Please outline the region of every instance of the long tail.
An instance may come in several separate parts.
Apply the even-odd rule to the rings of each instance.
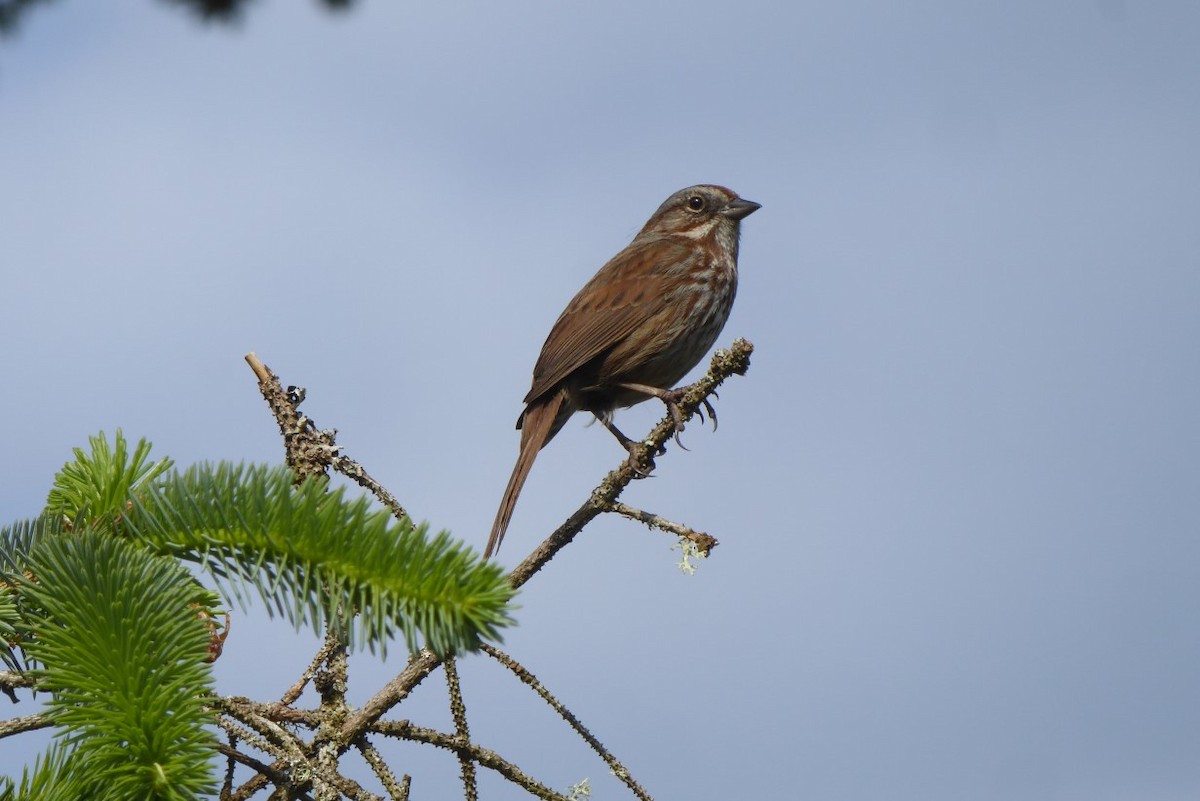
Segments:
[[[561,428],[573,411],[566,403],[566,393],[559,391],[530,404],[524,412],[521,423],[522,435],[519,455],[498,510],[484,554],[485,558],[490,558],[498,549],[507,529],[518,498],[538,452]]]

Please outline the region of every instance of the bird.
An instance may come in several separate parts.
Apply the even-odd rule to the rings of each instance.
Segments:
[[[518,497],[538,453],[577,411],[592,413],[630,453],[630,462],[639,475],[645,475],[638,462],[639,444],[624,436],[612,423],[613,412],[657,396],[675,417],[677,432],[682,426],[677,393],[670,388],[696,366],[715,342],[731,312],[737,288],[737,264],[741,221],[762,206],[722,186],[703,184],[676,191],[660,205],[632,241],[597,272],[569,302],[552,327],[534,367],[532,384],[515,427],[521,431],[519,455],[502,498],[484,554],[485,560],[497,552],[506,532]]]

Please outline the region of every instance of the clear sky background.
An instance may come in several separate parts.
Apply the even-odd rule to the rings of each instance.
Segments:
[[[670,538],[617,518],[600,519],[526,587],[507,648],[550,685],[658,798],[1195,800],[1200,788],[1200,3],[1097,0],[1006,2],[370,2],[332,17],[311,3],[262,0],[238,26],[205,26],[165,3],[62,1],[31,12],[15,37],[0,40],[0,418],[4,423],[0,510],[7,521],[37,514],[55,470],[100,429],[148,439],[182,466],[200,460],[282,461],[282,443],[242,356],[252,349],[287,382],[308,387],[307,411],[422,519],[482,547],[518,448],[514,424],[541,342],[566,301],[672,191],[696,182],[722,183],[764,206],[743,224],[740,295],[720,344],[742,335],[757,346],[751,372],[721,390],[719,432],[697,424],[624,500],[717,535],[722,544],[694,577],[679,574]],[[474,736],[559,789],[588,776],[601,798],[627,797],[589,751],[503,669],[477,657],[462,664]],[[511,566],[574,509],[625,453],[580,416],[540,456],[499,557]],[[315,647],[258,607],[238,613],[218,675],[222,692],[276,698]],[[456,797],[455,762],[446,754],[405,746],[396,767],[414,774],[414,798]],[[433,676],[395,716],[449,728],[441,680]],[[354,659],[350,697],[358,703],[403,666],[399,655]],[[617,418],[636,437],[662,415],[650,402]],[[43,747],[30,738],[2,745],[6,769]],[[523,797],[485,773],[485,799]]]

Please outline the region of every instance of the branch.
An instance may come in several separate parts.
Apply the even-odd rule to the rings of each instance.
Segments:
[[[676,523],[660,516],[625,504],[614,500],[605,511],[614,512],[651,527],[670,533],[694,543],[698,552],[703,556],[707,556],[711,550],[719,544],[715,538],[704,532],[698,532],[682,524]]]
[[[447,657],[443,663],[446,678],[452,716],[455,723],[456,734],[462,741],[469,742],[470,738],[466,713],[455,657]],[[460,750],[458,754],[461,780],[463,784],[465,801],[477,801],[478,795],[475,766],[468,754]]]
[[[47,715],[39,714],[33,714],[27,716],[0,721],[0,738],[39,729],[51,727],[54,723]]]
[[[216,725],[237,738],[251,745],[258,750],[280,759],[286,759],[299,764],[308,764],[309,760],[306,754],[306,743],[274,721],[244,709],[239,711],[233,704],[224,710],[228,717],[217,717]],[[223,706],[227,699],[218,699],[214,706]]]
[[[0,690],[6,691],[19,688],[25,688],[34,687],[36,683],[34,677],[28,673],[17,671],[0,671]]]
[[[13,704],[19,703],[19,699],[16,694],[14,689],[36,687],[37,682],[31,675],[20,671],[0,671],[0,693],[8,697]]]
[[[502,651],[491,646],[483,645],[482,649],[512,672],[551,706],[608,765],[613,775],[620,779],[641,801],[652,801],[647,792],[632,777],[629,772],[598,740],[578,719],[574,714],[552,695],[534,675]]]
[[[279,747],[264,737],[230,719],[218,718],[215,724],[230,737],[231,741],[240,740],[259,751],[275,758],[275,762],[269,766],[256,760],[257,765],[251,765],[247,760],[251,758],[230,746],[228,751],[221,750],[226,756],[253,767],[258,773],[231,795],[232,799],[247,799],[270,781],[278,787],[285,787],[291,790],[300,789],[300,784],[292,777],[298,775],[309,775],[312,767],[301,751],[289,755],[286,748]]]
[[[262,786],[265,786],[265,781],[271,781],[277,786],[289,789],[293,787],[289,776],[284,770],[278,769],[239,751],[231,745],[219,743],[216,749],[223,755],[256,771],[259,776],[264,777],[264,781],[257,787],[246,786],[243,791],[223,795],[222,799],[227,798],[233,801],[241,801],[248,798]],[[298,794],[296,797],[305,801],[311,801],[311,797],[306,794]],[[243,795],[244,790],[250,794]]]
[[[402,701],[434,670],[441,664],[441,659],[430,651],[422,650],[419,654],[411,658],[407,666],[374,695],[362,708],[350,714],[343,725],[340,735],[344,742],[354,741],[363,734],[391,708]]]
[[[286,462],[295,475],[297,484],[307,477],[326,474],[326,468],[340,449],[334,443],[335,431],[318,432],[311,420],[299,412],[298,408],[305,398],[304,388],[291,387],[285,391],[274,373],[251,352],[244,357],[258,379],[259,389],[275,417],[284,438]]]
[[[243,696],[215,697],[208,702],[213,708],[247,724],[256,719],[260,718],[274,723],[296,725],[314,729],[319,725],[319,717],[317,712],[297,709],[286,703],[278,702],[265,703],[252,700]]]
[[[372,730],[383,735],[432,745],[457,753],[466,753],[478,764],[494,770],[534,795],[547,801],[571,801],[568,797],[558,793],[527,775],[514,764],[505,760],[495,752],[465,740],[459,736],[417,726],[408,721],[380,721],[372,726]]]
[[[588,523],[602,512],[610,510],[617,497],[636,475],[633,469],[625,459],[619,468],[609,473],[593,491],[589,499],[524,560],[508,577],[514,587],[522,586]],[[428,650],[411,659],[402,672],[392,679],[361,708],[348,716],[341,730],[342,742],[351,742],[359,737],[391,708],[406,698],[417,685],[441,664],[441,660]],[[720,349],[713,354],[708,373],[688,388],[679,404],[683,422],[690,420],[721,384],[731,375],[744,375],[749,366],[753,345],[744,339],[738,337],[728,350]],[[677,430],[669,412],[644,441],[651,453],[657,452]]]
[[[303,388],[290,387],[285,391],[275,374],[252,352],[244,357],[258,379],[260,391],[276,419],[284,439],[287,464],[295,474],[297,483],[309,476],[326,474],[327,469],[331,467],[368,490],[399,519],[407,518],[408,514],[395,497],[354,460],[340,454],[341,448],[335,442],[336,430],[319,431],[311,419],[299,412],[298,407],[304,401],[306,393]]]
[[[365,736],[356,741],[355,745],[384,787],[393,801],[407,801],[409,796],[409,787],[412,778],[406,774],[398,783],[390,767],[369,740]]]
[[[281,705],[288,706],[298,700],[307,684],[313,679],[320,667],[334,650],[341,646],[335,638],[326,637],[325,641],[299,679],[285,692],[280,701]]]
[[[580,532],[585,525],[604,511],[613,511],[613,504],[624,489],[637,475],[632,465],[626,460],[618,469],[609,473],[584,504],[511,572],[510,580],[514,587],[520,587],[548,562]],[[713,354],[708,373],[686,389],[679,404],[683,423],[691,419],[721,384],[732,375],[744,375],[748,369],[753,348],[752,344],[738,337],[729,350],[720,349]],[[679,432],[672,415],[668,413],[643,442],[650,454],[660,452],[667,440]]]
[[[331,630],[326,635],[326,644],[331,647],[324,667],[318,671],[314,680],[314,686],[321,696],[319,716],[320,722],[313,743],[315,749],[318,772],[313,777],[318,799],[336,801],[340,796],[337,786],[323,780],[324,775],[338,776],[340,749],[335,738],[349,708],[345,695],[348,678],[348,658],[346,648]]]

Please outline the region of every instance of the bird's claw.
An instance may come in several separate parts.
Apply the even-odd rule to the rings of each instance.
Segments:
[[[702,399],[702,404],[705,410],[707,410],[709,416],[712,421],[714,431],[717,431],[717,416],[714,408],[707,398]],[[704,420],[704,415],[702,411],[698,409],[697,414],[701,419],[702,423]],[[716,392],[712,393],[716,398]]]
[[[630,441],[627,446],[628,454],[627,462],[634,475],[635,479],[649,478],[656,466],[654,455],[649,447],[644,444]],[[660,449],[659,454],[663,453],[666,449]]]
[[[685,428],[682,411],[679,402],[684,393],[682,389],[663,391],[659,397],[663,402],[671,418],[675,430],[673,438],[682,450],[690,450],[682,443],[680,435]]]
[[[684,394],[684,390],[674,390],[670,392],[671,397],[662,398],[672,418],[675,428],[674,440],[683,450],[689,450],[682,442],[679,435],[685,428],[681,409],[678,400]],[[696,413],[702,423],[706,422],[705,413],[706,411],[713,424],[713,431],[717,430],[717,416],[714,407],[706,397],[701,399],[702,408],[697,408]],[[718,397],[715,391],[711,395]]]
[[[684,423],[681,409],[676,401],[672,400],[665,400],[675,428],[675,432],[673,438],[677,445],[684,450],[690,450],[681,441],[680,435],[684,429]]]

